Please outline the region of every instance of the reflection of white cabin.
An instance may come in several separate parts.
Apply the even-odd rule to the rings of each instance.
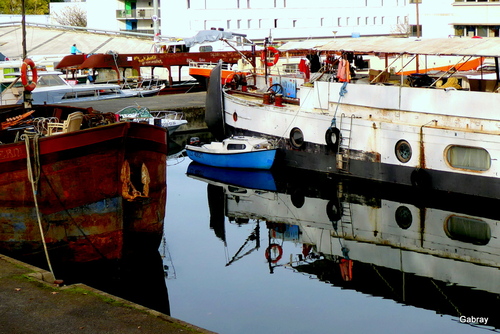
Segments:
[[[500,242],[497,237],[500,233],[500,223],[495,220],[431,208],[421,209],[411,204],[402,203],[381,199],[380,205],[370,206],[363,203],[341,202],[335,199],[330,200],[306,197],[303,205],[297,208],[291,195],[282,193],[264,192],[254,195],[236,196],[234,191],[226,194],[226,213],[228,217],[248,218],[299,226],[300,233],[300,243],[314,245],[318,253],[343,257],[347,248],[349,259],[373,264],[443,281],[476,288],[500,294]],[[332,212],[343,212],[339,221],[332,221]]]

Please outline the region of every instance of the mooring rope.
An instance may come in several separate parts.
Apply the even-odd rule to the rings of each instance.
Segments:
[[[339,97],[334,115],[331,122],[331,127],[336,127],[336,116],[342,97],[344,97],[347,92],[348,92],[346,88],[348,83],[346,82],[344,82],[340,89],[339,93]]]
[[[50,271],[55,279],[55,275],[51,263],[49,256],[44,234],[41,219],[37,198],[37,186],[41,172],[39,150],[38,141],[39,137],[38,133],[33,136],[33,152],[35,168],[35,176],[34,174],[30,156],[30,136],[23,134],[25,142],[27,159],[27,167],[28,179],[31,184],[34,201],[37,217],[38,224],[43,246],[48,266]]]

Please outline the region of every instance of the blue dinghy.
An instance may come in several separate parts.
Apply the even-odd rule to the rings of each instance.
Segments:
[[[215,167],[238,168],[263,169],[270,169],[274,162],[277,150],[275,146],[268,140],[264,138],[241,136],[235,136],[225,139],[221,142],[214,142],[200,146],[186,145],[186,150],[189,158],[196,162],[206,165]]]

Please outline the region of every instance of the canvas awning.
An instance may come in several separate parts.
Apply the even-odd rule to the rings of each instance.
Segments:
[[[496,57],[500,56],[500,43],[498,38],[443,38],[423,39],[388,37],[361,37],[359,38],[337,38],[318,42],[314,47],[311,41],[297,42],[290,42],[283,45],[279,50],[306,49],[312,49],[320,51],[343,51],[369,54],[378,53],[403,54],[438,55],[457,56]]]

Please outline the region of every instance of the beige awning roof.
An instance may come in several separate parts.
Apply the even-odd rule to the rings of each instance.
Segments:
[[[459,38],[445,38],[423,39],[388,37],[361,37],[359,38],[337,38],[326,41],[318,41],[315,46],[310,40],[302,42],[290,42],[283,45],[279,50],[306,49],[312,49],[320,51],[346,51],[370,54],[371,53],[413,54],[430,55],[469,56],[476,56],[493,57],[500,56],[500,38],[471,38],[467,37]]]

